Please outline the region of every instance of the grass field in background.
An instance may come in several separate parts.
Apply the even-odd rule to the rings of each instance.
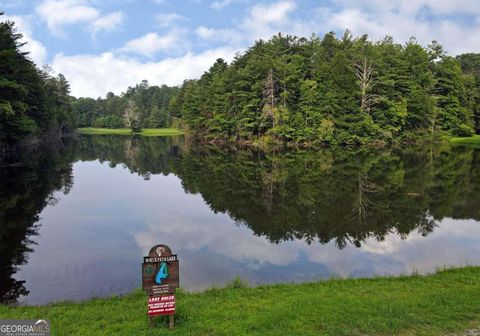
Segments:
[[[127,128],[112,129],[104,128],[78,128],[77,132],[81,134],[94,134],[105,135],[109,134],[116,135],[130,135],[153,136],[169,136],[180,135],[184,134],[182,130],[174,128],[148,128],[142,129],[142,131],[138,133],[132,133],[132,130]]]
[[[480,135],[474,135],[470,137],[454,137],[450,138],[450,142],[455,143],[463,143],[472,144],[476,144],[480,145]]]
[[[315,283],[270,285],[250,288],[238,280],[225,288],[212,289],[199,293],[177,293],[176,328],[172,331],[167,330],[165,317],[157,318],[155,328],[149,328],[146,315],[146,296],[139,290],[125,296],[97,299],[76,303],[63,302],[50,305],[29,307],[25,306],[12,307],[0,306],[0,317],[20,319],[49,319],[52,327],[52,335],[241,335],[404,335],[453,335],[464,330],[480,327],[480,266],[441,271],[433,275],[320,281]]]

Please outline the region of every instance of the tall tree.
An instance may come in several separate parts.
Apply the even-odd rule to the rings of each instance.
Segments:
[[[129,128],[131,128],[132,132],[136,133],[141,132],[142,127],[141,126],[141,112],[137,105],[133,99],[129,99],[126,107],[124,113],[124,118],[125,126]]]

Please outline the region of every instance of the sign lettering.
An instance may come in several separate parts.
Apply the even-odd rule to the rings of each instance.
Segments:
[[[149,297],[148,302],[148,316],[169,315],[175,313],[175,295],[164,295],[162,296],[157,296]]]
[[[148,315],[150,318],[161,315],[170,315],[170,320],[169,324],[171,329],[173,326],[173,316],[176,306],[174,292],[179,286],[179,262],[176,254],[172,254],[171,250],[167,245],[160,244],[152,247],[149,252],[149,255],[144,257],[144,261],[142,264],[142,288],[148,296]]]

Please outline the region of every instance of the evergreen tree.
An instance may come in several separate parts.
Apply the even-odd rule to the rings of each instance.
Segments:
[[[17,31],[12,21],[0,22],[0,143],[14,143],[28,136],[41,136],[45,134],[62,134],[76,127],[76,119],[71,108],[69,93],[69,84],[63,75],[54,78],[46,70],[39,70],[28,57],[28,53],[22,52],[21,47],[25,44],[21,42],[22,36]]]

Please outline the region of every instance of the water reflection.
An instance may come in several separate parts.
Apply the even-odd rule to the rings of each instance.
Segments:
[[[35,238],[39,229],[38,221],[40,212],[48,205],[56,205],[57,199],[52,194],[56,189],[67,195],[73,184],[71,161],[73,161],[72,150],[73,144],[60,142],[61,143],[48,143],[36,148],[14,153],[4,157],[0,162],[0,295],[0,302],[9,303],[15,302],[20,295],[27,295],[28,291],[25,287],[25,281],[15,279],[14,275],[20,266],[27,262],[29,253],[34,252]]]
[[[191,145],[178,138],[135,138],[112,136],[83,136],[75,142],[38,149],[34,155],[23,153],[0,170],[0,213],[2,221],[0,247],[8,258],[2,258],[1,279],[2,302],[11,302],[30,291],[24,302],[41,303],[61,299],[78,299],[128,291],[139,286],[138,263],[145,251],[160,241],[169,243],[182,259],[182,286],[188,289],[199,289],[224,282],[238,275],[256,283],[287,281],[302,281],[333,276],[370,276],[374,274],[397,274],[410,271],[412,266],[427,270],[437,266],[480,263],[479,185],[480,177],[477,169],[480,151],[469,147],[429,146],[383,149],[365,148],[311,151],[301,150],[267,153],[257,150]],[[32,240],[39,244],[32,254]],[[33,237],[40,229],[41,236]],[[76,183],[72,189],[72,175]],[[10,163],[22,162],[21,166]]]

